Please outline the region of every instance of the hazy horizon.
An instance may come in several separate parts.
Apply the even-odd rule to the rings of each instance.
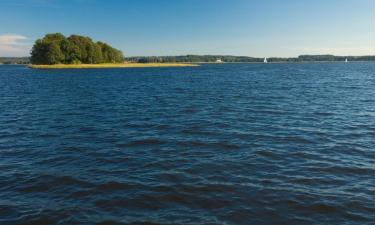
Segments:
[[[26,2],[18,0],[12,1],[1,0],[0,19],[4,21],[0,29],[0,57],[17,57],[28,56],[34,41],[48,33],[60,32],[67,36],[71,34],[78,34],[92,37],[96,41],[104,41],[123,51],[126,57],[138,56],[214,55],[228,55],[258,57],[294,57],[307,54],[328,54],[344,56],[375,55],[375,30],[372,26],[375,16],[373,12],[375,2],[370,0],[351,1],[347,0],[341,1],[335,0],[307,2],[300,2],[295,0],[283,1],[270,0],[262,2],[247,0],[210,0],[204,1],[192,0],[170,1],[132,0],[120,2],[115,1],[79,0],[61,1],[31,0]]]

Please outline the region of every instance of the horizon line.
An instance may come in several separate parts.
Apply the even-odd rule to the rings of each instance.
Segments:
[[[127,58],[148,57],[171,57],[192,56],[225,56],[238,57],[259,58],[297,58],[301,56],[325,56],[346,57],[374,57],[375,53],[372,55],[344,55],[324,54],[300,54],[296,56],[252,56],[244,55],[224,54],[187,54],[167,55],[140,55],[126,56],[123,58]],[[0,56],[0,58],[27,58],[31,57],[30,55],[28,56]]]

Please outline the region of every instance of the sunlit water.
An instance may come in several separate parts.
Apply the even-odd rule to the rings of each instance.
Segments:
[[[159,68],[72,70],[34,70],[21,66],[0,66],[0,224],[173,224],[375,224],[375,63],[316,63],[312,64],[231,64],[205,65],[195,68]]]

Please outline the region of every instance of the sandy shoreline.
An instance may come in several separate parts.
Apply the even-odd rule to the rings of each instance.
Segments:
[[[198,64],[186,63],[120,63],[118,64],[107,63],[103,64],[66,64],[44,65],[35,65],[31,64],[27,66],[30,68],[39,69],[78,69],[97,68],[136,68],[157,67],[190,67],[199,66]]]

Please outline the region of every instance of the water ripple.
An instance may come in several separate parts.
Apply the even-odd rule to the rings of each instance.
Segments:
[[[375,63],[329,63],[307,64],[212,64],[191,68],[168,68],[80,70],[32,70],[22,66],[0,66],[0,224],[261,224],[322,224],[371,225],[375,220],[375,150],[375,107],[374,103]]]

